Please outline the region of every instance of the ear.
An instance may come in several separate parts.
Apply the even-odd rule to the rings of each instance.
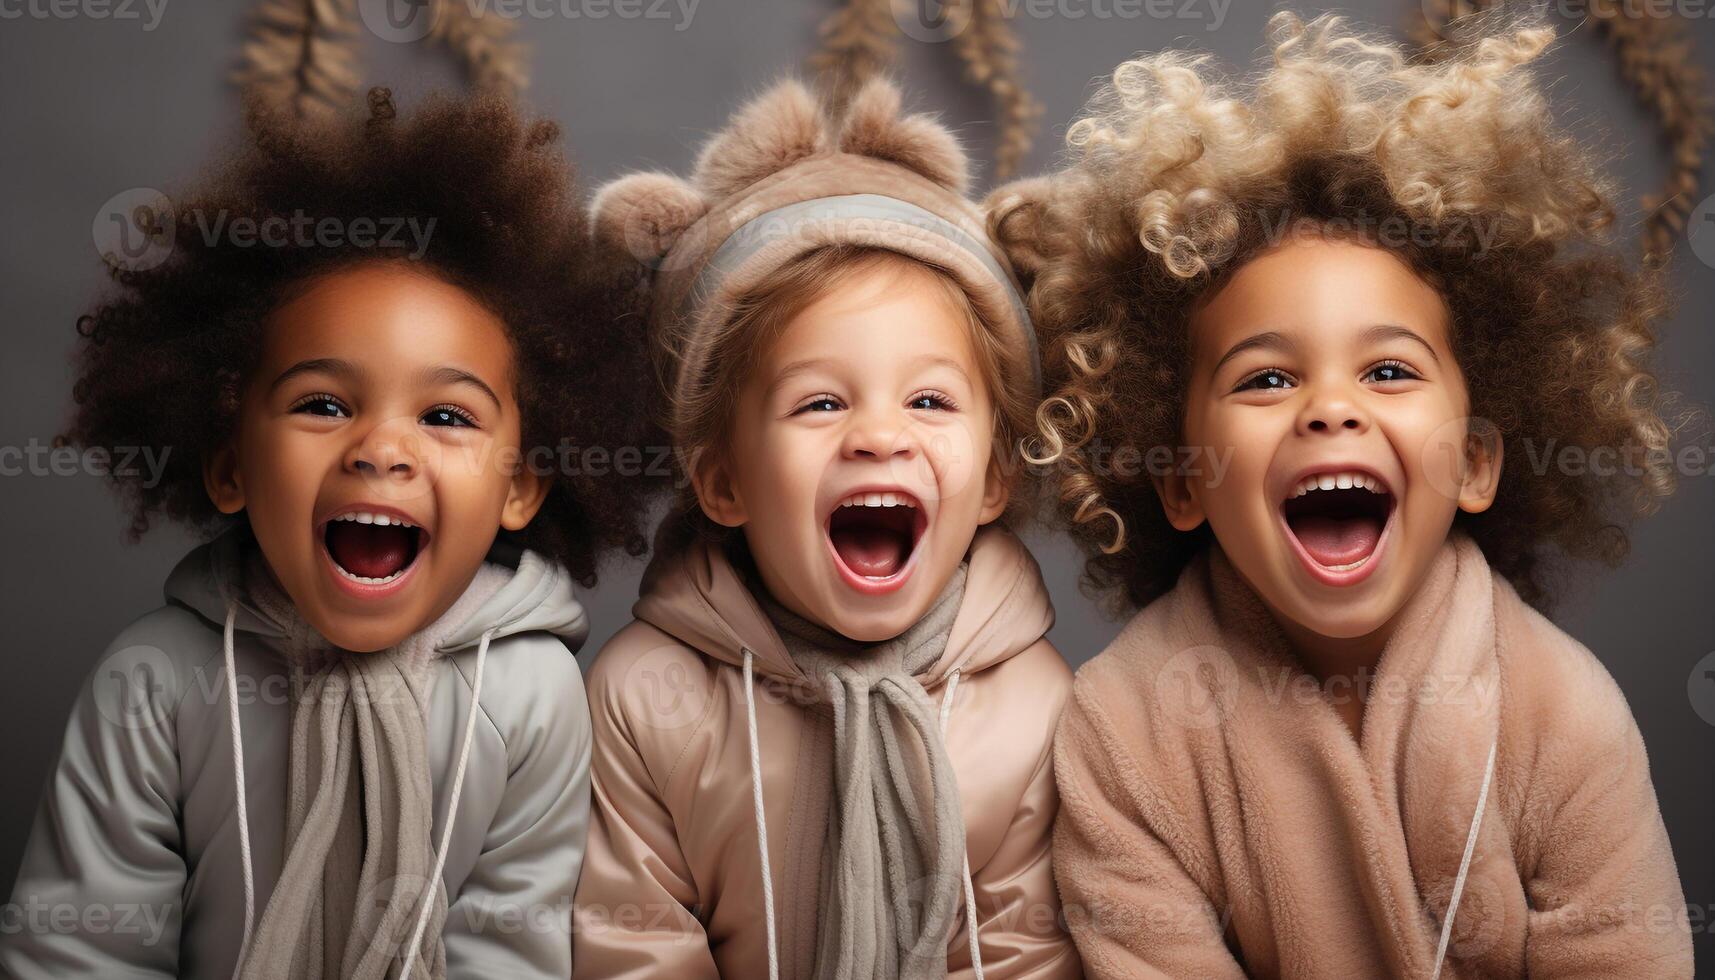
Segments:
[[[1047,263],[1052,231],[1050,221],[1053,210],[1052,195],[1063,177],[1030,177],[1014,181],[990,192],[983,205],[990,235],[1004,250],[1022,284],[1028,286]]]
[[[203,475],[206,492],[217,510],[224,514],[231,515],[242,511],[246,505],[246,497],[238,464],[238,454],[235,446],[230,441],[213,451],[205,454],[203,461]]]
[[[1005,512],[1010,500],[1012,485],[1012,469],[1003,459],[1002,455],[998,452],[991,455],[985,474],[984,490],[981,509],[979,513],[979,525],[987,524],[997,519]]]
[[[1503,441],[1494,425],[1483,419],[1473,419],[1467,434],[1465,466],[1459,491],[1458,506],[1462,511],[1473,514],[1487,511],[1496,498],[1504,459]]]
[[[968,167],[966,155],[952,132],[929,115],[921,114],[901,115],[902,97],[897,85],[882,76],[869,80],[852,98],[842,121],[838,141],[839,148],[847,153],[887,160],[913,171],[959,194],[964,194],[968,183]]]
[[[694,187],[679,178],[660,173],[635,173],[610,182],[598,191],[590,207],[594,237],[598,242],[623,251],[646,265],[655,266],[670,253],[681,238],[708,211],[708,203]]]
[[[1189,475],[1178,471],[1152,476],[1152,480],[1168,521],[1177,530],[1189,532],[1202,525],[1206,519],[1206,514],[1192,488]]]
[[[528,465],[520,465],[511,481],[507,498],[501,514],[501,526],[507,530],[516,532],[525,528],[540,510],[550,489],[550,482]]]
[[[739,527],[748,522],[748,511],[733,477],[733,472],[722,453],[704,451],[699,453],[690,469],[692,484],[702,510],[709,519],[720,525],[731,528]]]
[[[827,125],[816,97],[802,82],[790,78],[780,81],[742,107],[723,130],[705,144],[694,167],[692,183],[709,198],[722,200],[781,170],[828,148]]]

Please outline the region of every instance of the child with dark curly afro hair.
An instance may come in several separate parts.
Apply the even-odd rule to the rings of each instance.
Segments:
[[[615,547],[639,548],[637,482],[566,449],[642,450],[647,367],[640,344],[626,333],[637,276],[591,237],[555,128],[490,97],[435,99],[405,119],[378,88],[367,116],[311,127],[253,111],[245,145],[193,200],[138,220],[163,261],[118,272],[119,290],[82,321],[71,440],[86,447],[156,447],[167,461],[159,481],[120,478],[139,534],[160,514],[211,533],[168,578],[165,604],[116,637],[76,706],[15,887],[20,901],[142,910],[149,929],[20,930],[0,940],[0,973],[13,977],[568,977],[571,969],[570,906],[582,861],[589,809],[590,722],[575,651],[588,625],[574,591]]]
[[[1271,59],[1253,77],[1227,78],[1206,59],[1170,52],[1124,63],[1068,135],[1072,159],[1064,172],[999,189],[989,203],[995,232],[1028,275],[1048,382],[1031,456],[1057,473],[1061,515],[1090,555],[1090,578],[1142,612],[1078,676],[1056,740],[1055,873],[1090,977],[1691,976],[1685,904],[1636,721],[1598,659],[1526,603],[1546,601],[1545,552],[1616,559],[1626,546],[1621,523],[1671,491],[1669,427],[1646,363],[1661,305],[1655,272],[1630,265],[1607,239],[1613,194],[1587,148],[1556,128],[1530,66],[1553,40],[1532,23],[1487,21],[1462,55],[1425,65],[1339,21],[1281,14],[1272,22]],[[1568,447],[1603,466],[1556,465]]]

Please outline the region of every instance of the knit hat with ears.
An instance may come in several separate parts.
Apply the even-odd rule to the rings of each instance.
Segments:
[[[658,349],[667,357],[662,379],[677,405],[719,383],[708,358],[713,342],[732,322],[735,303],[778,268],[813,250],[830,245],[872,246],[920,260],[947,272],[963,287],[983,321],[996,331],[1004,352],[1003,379],[1036,397],[1040,381],[1035,339],[1020,290],[1003,254],[986,234],[982,214],[966,197],[967,159],[952,133],[926,114],[902,115],[899,89],[881,78],[865,84],[836,121],[803,83],[783,80],[746,105],[703,148],[689,180],[662,173],[637,173],[615,180],[600,189],[593,203],[595,234],[609,244],[625,249],[655,270],[650,318]],[[676,434],[684,420],[667,420]]]

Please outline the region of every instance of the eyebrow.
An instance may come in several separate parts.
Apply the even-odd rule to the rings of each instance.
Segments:
[[[824,358],[810,358],[791,362],[784,366],[774,377],[768,387],[767,392],[771,395],[794,377],[830,363],[830,359]]]
[[[1218,373],[1223,365],[1240,354],[1253,349],[1274,350],[1289,353],[1296,351],[1296,345],[1286,336],[1276,331],[1266,331],[1239,341],[1226,351],[1216,363],[1211,373]]]
[[[766,391],[771,395],[796,375],[821,367],[833,364],[833,358],[808,358],[788,363],[778,372]],[[946,367],[959,375],[962,380],[969,384],[970,377],[961,364],[951,356],[939,353],[922,355],[909,362],[913,368],[936,366]]]
[[[1431,344],[1416,332],[1402,325],[1390,324],[1380,324],[1368,328],[1362,336],[1362,342],[1367,345],[1395,339],[1400,339],[1412,341],[1422,346],[1436,363],[1440,363],[1439,355]]]
[[[270,392],[275,391],[289,381],[302,375],[316,373],[329,374],[342,379],[360,378],[362,372],[357,366],[346,360],[335,358],[316,358],[297,362],[280,373],[270,385]]]
[[[288,382],[303,375],[318,373],[328,374],[344,380],[360,379],[364,372],[352,362],[337,358],[316,358],[297,362],[279,374],[270,385],[270,391],[275,391]],[[473,373],[450,365],[425,369],[420,376],[424,384],[461,384],[475,387],[501,408],[503,403],[493,389]]]
[[[461,384],[477,388],[491,400],[497,409],[503,408],[501,400],[492,388],[480,378],[471,372],[451,366],[442,366],[426,369],[422,374],[423,381],[430,384]]]

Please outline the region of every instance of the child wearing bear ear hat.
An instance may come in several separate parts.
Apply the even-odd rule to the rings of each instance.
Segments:
[[[1071,674],[1045,636],[1054,616],[1035,561],[1005,526],[1025,497],[1015,477],[1018,439],[1029,428],[1039,389],[1034,338],[1012,273],[965,194],[966,159],[949,132],[924,115],[904,115],[892,84],[871,82],[836,119],[804,86],[788,80],[756,99],[705,147],[690,181],[659,174],[628,175],[601,191],[595,205],[595,231],[652,266],[651,347],[686,489],[665,524],[631,624],[602,651],[589,679],[595,737],[593,829],[576,905],[576,977],[1075,977],[1081,969],[1061,922],[1049,861],[1050,828],[1057,804],[1048,750]]]

